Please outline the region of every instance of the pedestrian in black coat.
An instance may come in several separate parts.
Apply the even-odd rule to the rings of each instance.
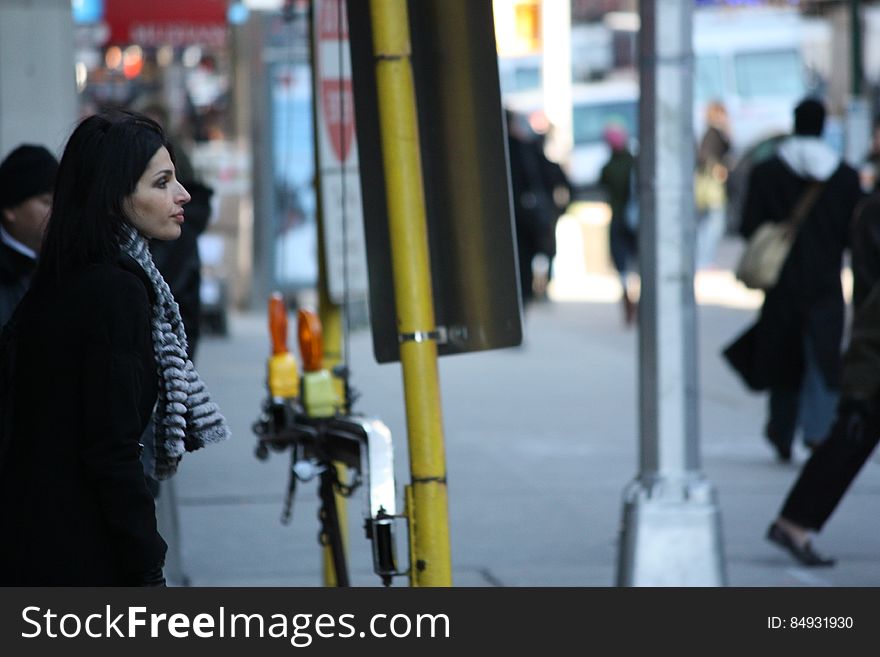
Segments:
[[[839,385],[845,305],[840,278],[843,254],[849,243],[850,219],[862,195],[857,172],[843,162],[821,139],[826,110],[819,101],[807,99],[795,108],[795,134],[783,142],[775,156],[755,167],[749,178],[740,231],[747,240],[764,222],[784,222],[809,187],[817,183],[823,187],[801,225],[775,288],[768,290],[757,323],[724,351],[752,389],[769,391],[769,418],[764,431],[780,460],[789,461],[795,433],[801,427],[804,444],[812,449],[824,439],[832,423]]]
[[[506,111],[508,150],[519,265],[521,300],[525,306],[535,298],[533,267],[533,261],[536,255],[543,254],[547,256],[551,269],[548,273],[548,277],[552,275],[552,261],[556,253],[555,233],[557,220],[566,209],[571,191],[570,183],[559,165],[548,159],[544,152],[543,139],[530,128],[526,117],[511,111]]]
[[[637,269],[636,257],[638,250],[638,217],[636,181],[637,162],[628,145],[629,137],[624,126],[616,122],[611,122],[604,128],[604,139],[611,152],[610,156],[601,169],[599,182],[604,192],[611,211],[611,216],[608,229],[609,241],[609,251],[612,262],[619,275],[624,322],[626,326],[631,326],[635,323],[638,303],[630,281],[630,273]]]
[[[191,195],[191,199],[186,208],[186,221],[181,228],[181,237],[172,241],[161,241],[155,240],[150,243],[150,249],[154,262],[170,288],[179,306],[188,341],[188,356],[194,361],[200,335],[201,297],[201,262],[198,246],[198,238],[207,229],[212,213],[211,200],[215,191],[199,179],[182,140],[174,135],[170,128],[170,117],[164,105],[153,101],[142,109],[142,113],[157,122],[166,132],[166,136],[174,151],[177,177]]]
[[[27,290],[36,267],[36,258],[20,251],[5,242],[0,241],[0,328],[11,318],[16,307]]]
[[[26,292],[35,269],[45,227],[51,207],[52,193],[58,163],[54,155],[45,147],[32,144],[22,144],[11,152],[0,164],[0,328],[8,321],[17,305]]]
[[[201,260],[198,247],[198,238],[206,229],[210,220],[213,189],[197,180],[194,168],[182,141],[171,134],[169,115],[164,105],[156,102],[147,105],[142,109],[142,113],[157,122],[166,132],[166,137],[175,154],[176,175],[192,197],[186,208],[186,220],[182,226],[180,236],[175,240],[152,240],[149,245],[153,261],[169,287],[178,305],[187,340],[187,356],[194,362],[201,333]],[[155,498],[160,495],[160,484],[154,477],[153,429],[150,425],[142,438],[145,448],[142,457],[149,487]],[[172,512],[176,514],[176,507]]]
[[[156,529],[155,509],[140,460],[140,438],[149,422],[154,422],[158,478],[173,475],[183,453],[228,437],[228,430],[186,355],[186,339],[173,297],[149,257],[146,240],[178,238],[190,196],[176,178],[172,155],[157,123],[130,112],[114,112],[85,118],[70,137],[60,164],[52,210],[37,272],[30,288],[0,338],[0,537],[0,585],[162,585],[165,544]]]
[[[831,566],[835,561],[820,554],[812,547],[811,534],[822,529],[880,440],[880,193],[876,192],[860,205],[853,220],[853,231],[854,317],[850,341],[843,361],[841,394],[835,422],[828,438],[815,450],[788,494],[778,516],[768,530],[767,538],[787,551],[802,564],[808,566]]]

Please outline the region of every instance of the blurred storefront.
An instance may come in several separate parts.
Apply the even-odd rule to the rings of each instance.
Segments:
[[[112,105],[132,107],[150,100],[164,103],[171,115],[172,129],[188,132],[191,139],[197,142],[225,138],[224,115],[228,107],[230,53],[225,0],[164,0],[148,3],[137,0],[80,0],[92,7],[93,11],[76,13],[77,79],[81,111],[86,114],[97,108]]]
[[[231,307],[242,307],[248,302],[253,265],[250,135],[235,120],[234,95],[235,45],[228,0],[74,0],[76,58],[76,80],[79,114],[83,116],[108,106],[141,110],[157,104],[164,108],[168,116],[166,128],[187,152],[199,178],[214,189],[212,222],[199,241],[203,264],[203,303],[215,316]]]

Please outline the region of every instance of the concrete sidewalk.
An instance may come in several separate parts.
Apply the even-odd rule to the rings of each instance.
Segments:
[[[458,586],[613,586],[624,488],[637,475],[637,333],[623,328],[617,301],[540,302],[527,311],[525,344],[519,348],[442,358],[440,368],[449,485],[453,580]],[[232,319],[229,339],[204,339],[197,367],[234,430],[231,441],[185,456],[177,479],[184,569],[195,586],[320,586],[316,484],[300,484],[291,526],[279,522],[287,480],[288,454],[273,454],[267,463],[255,459],[252,429],[264,392],[265,361],[269,348],[265,318],[246,314]],[[700,436],[703,473],[718,490],[728,582],[733,586],[880,586],[880,534],[876,509],[880,503],[880,464],[871,459],[816,543],[820,549],[840,559],[831,569],[803,569],[763,539],[764,534],[807,454],[798,447],[791,465],[779,465],[761,436],[765,399],[747,392],[719,356],[720,349],[754,318],[753,304],[739,302],[728,272],[723,269],[700,276],[719,277],[721,290],[699,306]],[[362,394],[357,410],[383,418],[395,435],[399,497],[409,474],[400,366],[375,364],[369,333],[362,329],[351,338],[353,384]],[[349,503],[351,575],[354,585],[377,586],[360,520],[364,499],[359,490]],[[394,586],[407,586],[403,577]]]

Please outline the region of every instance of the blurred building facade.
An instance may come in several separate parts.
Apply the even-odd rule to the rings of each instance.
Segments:
[[[137,108],[157,99],[169,109],[171,129],[189,145],[197,172],[216,190],[214,219],[204,241],[207,278],[224,280],[230,306],[245,306],[271,286],[294,292],[314,285],[317,268],[311,89],[306,0],[4,0],[0,4],[0,156],[22,141],[41,143],[58,153],[78,117],[109,105]],[[579,116],[593,116],[573,106],[582,98],[599,99],[592,91],[611,78],[635,85],[637,20],[637,0],[493,0],[500,75],[506,100],[518,96],[524,109],[540,108],[552,117],[563,144],[555,159],[567,159],[583,126],[573,125]],[[745,14],[773,5],[804,16],[800,48],[805,78],[804,91],[813,90],[826,97],[833,119],[847,111],[854,88],[851,4],[819,0],[803,0],[794,10],[789,2],[696,1],[697,13]],[[859,3],[863,92],[874,115],[880,108],[880,2],[863,2]],[[547,30],[553,35],[553,64],[548,67]],[[547,104],[547,88],[553,91],[552,107]],[[696,119],[704,113],[695,106]]]
[[[74,59],[74,31],[70,0],[3,0],[0,4],[0,158],[22,142],[42,144],[58,154],[77,117],[77,101]]]

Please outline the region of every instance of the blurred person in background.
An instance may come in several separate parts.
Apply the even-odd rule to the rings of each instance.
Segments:
[[[176,175],[190,194],[191,199],[186,208],[186,220],[181,227],[181,235],[176,241],[151,241],[150,248],[154,262],[167,283],[179,305],[188,341],[188,355],[194,362],[200,335],[201,302],[200,298],[201,276],[201,261],[198,248],[198,237],[207,229],[212,213],[211,201],[214,191],[197,177],[184,141],[170,127],[169,116],[165,107],[159,103],[149,103],[140,112],[155,121],[166,130],[166,137],[175,154]]]
[[[697,156],[697,170],[695,176],[695,202],[697,213],[696,269],[704,268],[713,266],[718,243],[725,232],[727,199],[725,186],[728,176],[731,146],[729,120],[726,109],[721,102],[713,101],[708,104],[706,111],[706,119],[707,127],[700,141]]]
[[[508,147],[520,276],[521,296],[524,307],[534,299],[537,293],[543,297],[546,293],[546,284],[552,275],[551,263],[556,253],[555,229],[558,219],[566,209],[570,196],[570,183],[559,165],[545,156],[543,136],[532,129],[526,116],[507,110],[505,114],[507,125]],[[539,254],[547,258],[546,277],[539,290],[535,290],[534,261]]]
[[[635,269],[637,250],[637,227],[638,215],[635,180],[636,170],[636,161],[628,146],[628,135],[625,127],[618,123],[609,123],[604,130],[604,138],[611,151],[610,157],[600,172],[600,184],[604,191],[611,210],[609,229],[609,248],[612,261],[620,277],[624,322],[626,326],[634,325],[637,313],[637,302],[629,284],[629,273]]]
[[[155,121],[166,131],[166,137],[175,155],[175,165],[177,178],[190,194],[191,199],[186,208],[186,220],[181,227],[180,237],[175,240],[151,240],[150,247],[153,261],[166,282],[179,306],[180,313],[187,338],[187,355],[194,363],[201,332],[201,262],[197,240],[207,227],[211,216],[211,201],[213,189],[198,180],[183,140],[170,130],[169,114],[162,103],[152,102],[143,107],[142,113]],[[152,436],[153,428],[150,424],[141,442],[146,446],[142,455],[151,491],[158,498],[160,485],[153,475],[155,456],[152,449],[153,441]]]
[[[555,257],[557,252],[556,227],[559,219],[566,212],[573,197],[573,185],[561,165],[547,152],[547,144],[553,142],[554,126],[543,111],[536,111],[529,116],[529,124],[540,148],[541,174],[541,184],[546,187],[552,199],[552,203],[555,208],[550,226],[544,236],[543,245],[538,254],[546,257],[546,270],[543,274],[543,280],[537,282],[535,295],[547,299],[548,287],[553,278]]]
[[[59,162],[50,151],[39,145],[23,144],[12,151],[0,164],[0,328],[8,322],[21,299],[25,295],[36,267],[45,228],[51,210],[52,194]]]
[[[824,103],[808,97],[794,109],[794,135],[782,141],[775,156],[754,166],[750,174],[739,232],[747,241],[763,223],[787,221],[794,209],[812,194],[812,201],[774,287],[767,290],[757,323],[725,349],[725,355],[753,390],[769,390],[769,404],[765,435],[781,462],[790,462],[794,436],[800,428],[803,444],[811,450],[823,441],[833,420],[841,373],[841,348],[844,326],[844,298],[841,284],[842,254],[849,244],[851,217],[862,195],[857,172],[847,164],[821,139],[826,113]]]
[[[860,175],[863,191],[869,193],[875,190],[880,182],[880,116],[876,116],[872,126],[872,136],[870,149],[860,170]]]

